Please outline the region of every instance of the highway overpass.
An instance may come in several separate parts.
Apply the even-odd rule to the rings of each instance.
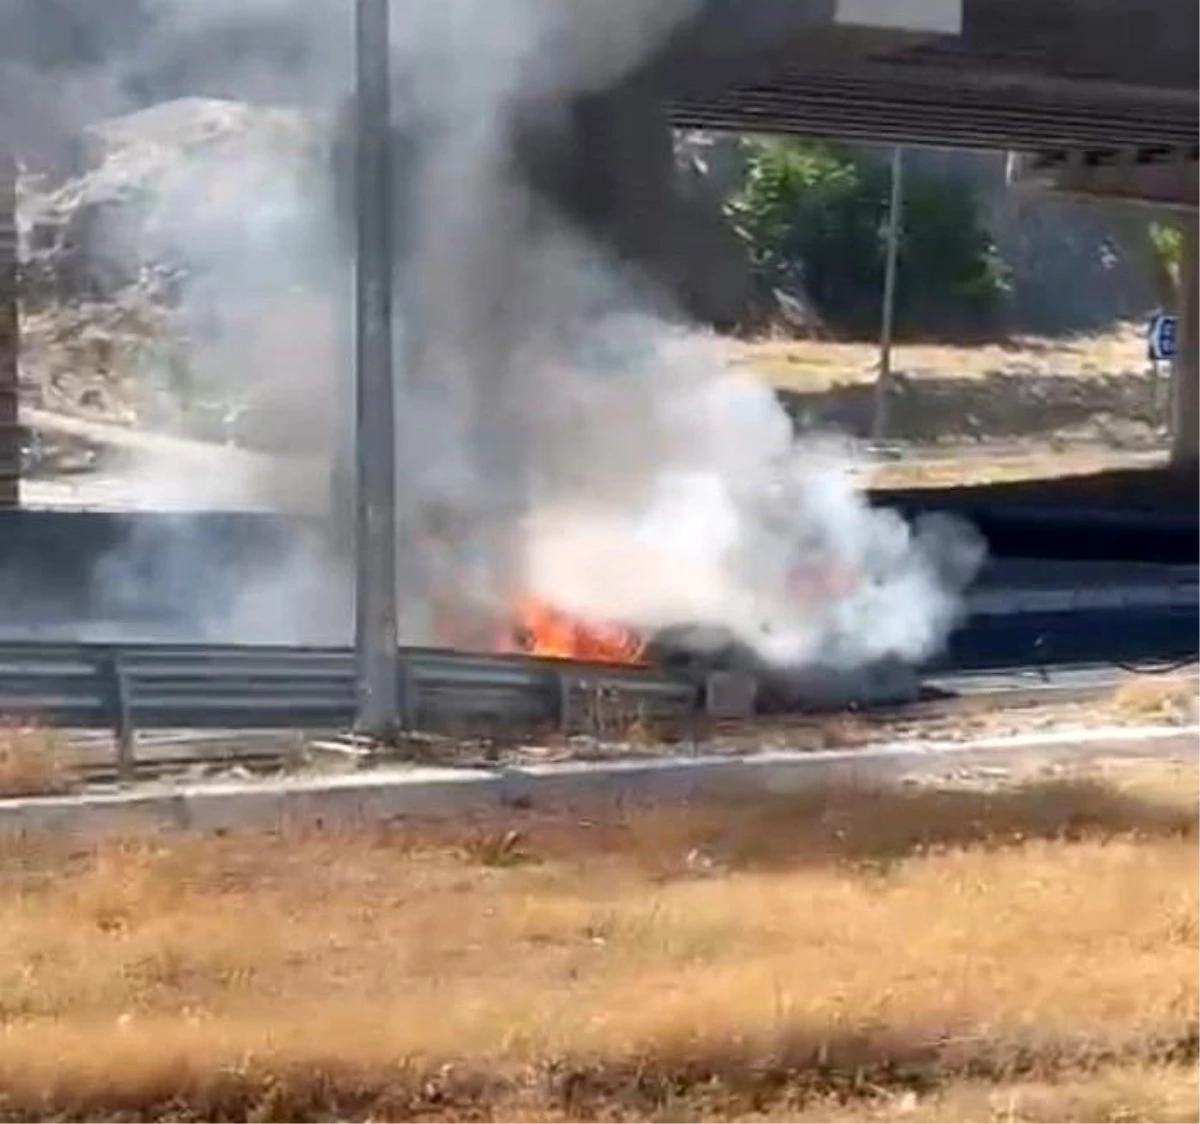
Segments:
[[[697,275],[706,272],[661,238],[672,197],[666,187],[670,126],[849,138],[891,144],[998,149],[1034,154],[1037,162],[1014,165],[1016,182],[1188,211],[1191,232],[1184,272],[1183,344],[1176,377],[1178,457],[1195,459],[1197,444],[1196,210],[1198,99],[1196,0],[699,0],[697,9],[632,72],[601,83],[580,128],[596,210],[625,232],[635,258],[680,258],[676,272]],[[249,98],[290,88],[302,100],[315,46],[339,42],[339,29],[318,26],[341,9],[327,0],[293,0],[242,6],[233,22],[228,3],[197,3],[163,35],[164,6],[148,0],[0,0],[0,146],[32,163],[57,158],[52,145],[119,104],[125,109],[192,94]],[[16,501],[16,344],[11,265],[0,264],[0,426],[0,503]],[[0,255],[11,254],[11,159],[0,184]],[[106,96],[82,96],[89,78],[101,74]],[[629,10],[658,0],[612,0]],[[395,21],[403,26],[404,4],[397,2]]]
[[[844,137],[901,144],[1025,150],[1132,148],[1197,148],[1197,5],[1186,0],[961,0],[957,4],[855,0],[833,5],[832,20],[815,33],[801,26],[771,42],[726,52],[727,66],[699,65],[711,41],[739,42],[735,27],[739,10],[760,5],[783,12],[806,5],[784,0],[737,0],[713,7],[710,25],[684,36],[660,63],[673,118],[683,124],[702,127]],[[888,28],[858,26],[887,17],[899,26]]]

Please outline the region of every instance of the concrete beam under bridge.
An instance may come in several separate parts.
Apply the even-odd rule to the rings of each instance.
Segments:
[[[836,24],[848,26],[886,28],[921,34],[934,33],[946,35],[958,35],[962,33],[964,18],[964,0],[835,0],[833,20]]]
[[[1200,147],[1194,145],[1171,149],[1132,149],[1093,152],[1081,149],[1039,154],[1013,154],[1009,162],[1008,185],[1019,190],[1034,190],[1072,197],[1144,204],[1160,209],[1195,212],[1200,201]]]

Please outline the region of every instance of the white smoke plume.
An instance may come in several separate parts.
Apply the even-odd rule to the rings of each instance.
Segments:
[[[584,619],[618,622],[648,632],[690,624],[718,629],[777,665],[825,665],[847,670],[888,656],[917,660],[937,649],[957,617],[960,592],[976,571],[982,554],[973,534],[944,520],[911,527],[893,512],[871,508],[856,488],[851,449],[829,438],[795,437],[790,420],[768,387],[732,367],[722,341],[639,308],[637,284],[550,223],[541,241],[525,239],[516,258],[526,313],[510,363],[485,367],[483,377],[505,381],[477,394],[497,408],[491,438],[500,448],[446,499],[473,512],[472,526],[481,536],[493,520],[510,538],[469,544],[492,552],[491,578],[503,573],[523,589]],[[486,473],[497,461],[521,489],[498,489]],[[495,567],[495,551],[508,548],[508,570]]]
[[[393,7],[397,124],[413,142],[399,171],[398,462],[406,641],[437,641],[424,609],[439,583],[464,601],[502,615],[518,594],[532,594],[584,618],[650,631],[688,624],[722,630],[774,663],[852,668],[891,655],[916,661],[937,649],[956,618],[960,592],[982,560],[976,539],[946,522],[911,528],[894,514],[871,509],[853,487],[849,450],[828,439],[798,438],[771,392],[730,366],[720,341],[688,325],[640,270],[590,239],[530,184],[517,154],[523,130],[566,136],[571,100],[627,80],[703,0],[408,0]],[[161,187],[153,210],[158,231],[203,277],[184,295],[183,310],[193,321],[198,375],[253,384],[273,403],[285,451],[318,450],[328,458],[349,413],[348,258],[325,190],[298,182],[278,155],[264,150],[231,161],[198,151],[185,176]],[[241,93],[298,104],[331,119],[349,90],[349,6],[293,0],[153,0],[162,39],[138,50],[174,50],[171,37],[226,31],[293,9],[312,49],[300,68],[230,70]],[[326,601],[325,624],[344,613],[346,569],[311,551],[282,574],[249,575],[230,626],[257,639],[307,639],[314,602]],[[316,485],[289,470],[282,480],[247,474],[243,487],[282,505],[280,486],[307,491]]]
[[[483,604],[510,605],[515,586],[588,620],[615,621],[647,632],[688,623],[721,629],[774,662],[852,667],[889,655],[917,659],[938,648],[955,618],[959,589],[981,560],[976,541],[941,524],[915,533],[895,514],[871,510],[852,487],[849,463],[825,442],[795,439],[789,419],[768,389],[733,371],[718,342],[663,315],[666,297],[567,226],[513,172],[513,137],[518,114],[552,115],[567,96],[623,76],[652,43],[645,4],[511,3],[485,6],[467,1],[435,9],[440,20],[453,10],[453,29],[433,37],[451,47],[460,64],[417,71],[416,97],[427,96],[437,130],[416,177],[417,242],[408,268],[419,297],[408,302],[422,339],[407,384],[401,487],[415,506],[435,501],[458,512],[464,552],[485,562],[459,571],[483,576],[471,591]],[[657,36],[690,11],[682,4],[658,16]]]

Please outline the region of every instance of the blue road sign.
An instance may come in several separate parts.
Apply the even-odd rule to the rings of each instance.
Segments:
[[[1177,317],[1159,314],[1151,318],[1147,331],[1147,337],[1149,357],[1154,362],[1173,360],[1177,351],[1177,334],[1178,322]]]

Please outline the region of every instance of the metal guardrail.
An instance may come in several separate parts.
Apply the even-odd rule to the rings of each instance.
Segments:
[[[119,773],[131,772],[138,729],[331,729],[352,727],[356,709],[354,655],[346,649],[163,645],[50,644],[35,642],[0,642],[0,715],[62,726],[111,729],[117,742]],[[465,735],[480,730],[495,734],[548,730],[597,732],[641,722],[674,721],[702,712],[707,696],[706,681],[697,675],[554,660],[503,656],[475,656],[436,650],[406,649],[400,659],[402,725],[405,729]]]

